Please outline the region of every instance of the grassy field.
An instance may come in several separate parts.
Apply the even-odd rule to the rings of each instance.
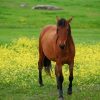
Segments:
[[[64,90],[64,96],[65,100],[99,100],[100,98],[100,1],[98,0],[86,0],[88,1],[80,0],[15,0],[17,1],[11,0],[0,0],[0,100],[57,100],[58,94],[56,87],[56,84],[54,72],[54,67],[55,63],[51,63],[54,65],[53,66],[52,78],[46,75],[46,74],[43,70],[43,77],[45,86],[41,88],[38,83],[38,72],[37,68],[38,56],[38,40],[39,34],[42,29],[45,25],[52,24],[56,24],[56,16],[58,16],[63,17],[67,19],[73,16],[73,20],[71,24],[72,28],[72,33],[76,46],[76,52],[74,72],[73,91],[72,97],[67,95],[68,79],[68,66],[66,65],[63,67],[64,79],[65,77],[63,86]],[[57,11],[32,10],[32,6],[36,5],[39,4],[49,4],[57,6],[63,8],[63,10]],[[27,3],[27,7],[23,8],[19,6],[23,3]]]
[[[14,38],[18,38],[22,36],[34,37],[38,38],[41,28],[48,24],[56,24],[56,16],[58,16],[63,17],[67,19],[71,17],[72,16],[74,17],[72,22],[71,24],[72,28],[72,32],[76,43],[84,42],[84,38],[86,41],[86,42],[99,41],[100,33],[99,25],[100,27],[100,8],[100,1],[98,0],[89,0],[85,1],[81,0],[71,0],[73,1],[67,0],[45,0],[19,0],[15,1],[11,0],[0,0],[0,43],[7,43],[14,39]],[[32,10],[32,6],[36,5],[37,4],[51,4],[62,8],[65,10],[57,11],[42,11]],[[21,8],[20,6],[23,2],[27,4],[27,7],[25,8]]]

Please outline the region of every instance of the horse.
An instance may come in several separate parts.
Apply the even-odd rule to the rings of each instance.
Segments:
[[[63,100],[63,89],[62,85],[64,78],[63,79],[62,67],[64,64],[68,64],[69,66],[69,85],[67,93],[70,95],[71,93],[72,95],[72,89],[73,73],[74,62],[75,52],[75,47],[73,39],[71,33],[71,28],[70,23],[72,20],[72,16],[70,19],[66,20],[67,19],[57,17],[56,20],[57,20],[57,24],[55,25],[51,25],[45,26],[40,34],[39,41],[39,59],[38,64],[39,78],[39,82],[40,86],[43,86],[42,73],[43,65],[45,69],[48,73],[50,73],[51,65],[51,61],[52,61],[56,62],[55,69],[55,74],[57,83],[57,87],[59,95],[59,98],[62,100]]]

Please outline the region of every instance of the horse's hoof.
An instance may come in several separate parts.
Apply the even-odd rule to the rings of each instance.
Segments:
[[[44,84],[40,84],[40,87],[44,86]]]
[[[63,96],[61,96],[57,99],[60,100],[64,100]]]
[[[70,95],[72,94],[72,88],[68,88],[68,90],[67,94]]]

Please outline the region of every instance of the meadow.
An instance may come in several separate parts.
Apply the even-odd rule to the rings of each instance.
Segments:
[[[38,39],[40,32],[45,25],[52,24],[56,24],[56,16],[58,16],[63,17],[67,19],[73,16],[73,19],[71,25],[72,29],[72,33],[76,47],[76,51],[74,71],[73,92],[74,93],[70,96],[67,95],[68,79],[69,72],[68,71],[68,65],[63,65],[64,81],[63,85],[64,91],[64,96],[65,100],[99,100],[100,98],[100,28],[99,30],[100,24],[100,1],[98,0],[89,0],[85,1],[81,0],[29,0],[15,0],[17,1],[9,0],[0,0],[0,100],[57,100],[58,96],[58,93],[56,87],[56,83],[54,71],[55,64],[56,63],[52,62],[52,66],[53,70],[51,73],[52,77],[48,76],[43,70],[43,75],[44,87],[39,87],[38,80],[38,64],[37,66],[38,58]],[[59,7],[63,8],[63,10],[56,11],[38,10],[32,10],[32,6],[36,5],[39,4],[48,4],[55,5]],[[25,3],[28,5],[24,8],[20,7],[21,3]]]

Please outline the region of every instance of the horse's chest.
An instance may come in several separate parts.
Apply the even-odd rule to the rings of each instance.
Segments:
[[[61,61],[63,63],[70,63],[73,57],[71,51],[67,50],[65,51],[61,51],[57,54],[60,55],[58,57],[59,61]]]

